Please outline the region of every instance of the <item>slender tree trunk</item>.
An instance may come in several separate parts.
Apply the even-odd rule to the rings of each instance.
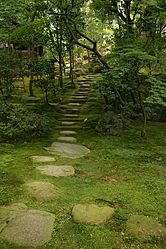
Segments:
[[[59,63],[59,86],[62,90],[63,88],[63,64],[62,66],[63,62],[62,49],[62,27],[60,27],[60,34],[58,31],[57,36],[58,51]]]
[[[73,45],[70,45],[69,51],[70,63],[70,72],[69,77],[71,80],[71,82],[74,86],[74,77],[73,73],[74,65],[74,49]]]
[[[29,94],[30,96],[34,96],[33,91],[33,83],[34,77],[32,72],[31,72],[29,84]],[[30,60],[31,58],[31,62],[34,58],[34,48],[32,48],[31,56]]]

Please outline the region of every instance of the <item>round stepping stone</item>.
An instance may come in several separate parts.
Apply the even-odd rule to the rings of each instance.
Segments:
[[[53,226],[55,218],[55,217],[52,213],[36,210],[26,210],[28,211],[18,213],[15,217],[8,222],[2,231],[0,235],[0,238],[9,242],[15,244],[19,246],[32,247],[42,246],[43,245],[50,240],[51,240],[51,235],[53,230]]]
[[[73,137],[58,137],[57,140],[63,142],[76,143],[77,141],[77,139]]]
[[[69,158],[74,159],[82,157],[90,153],[90,151],[89,149],[82,145],[78,145],[74,144],[64,143],[55,142],[51,145],[52,146],[44,149],[48,150],[51,154],[59,155],[60,156]]]
[[[114,208],[108,207],[100,207],[96,205],[91,204],[91,205],[86,204],[84,205],[79,204],[75,206],[74,206],[72,210],[72,214],[73,218],[76,223],[87,224],[96,225],[105,224],[111,217],[114,212]]]
[[[41,166],[37,167],[37,171],[38,169],[42,174],[50,176],[59,177],[73,176],[75,173],[75,171],[73,167],[71,166],[65,165],[61,166],[47,165],[45,166]]]
[[[54,157],[46,156],[33,156],[31,157],[33,161],[38,162],[51,162],[55,161],[55,158]]]
[[[78,133],[75,131],[60,131],[60,134],[65,135],[74,135]]]
[[[37,182],[33,182],[26,184],[25,185],[25,186],[30,195],[36,199],[38,201],[48,201],[53,199],[57,196],[58,192],[54,185],[48,182],[35,181]]]
[[[127,229],[129,233],[133,235],[138,239],[144,241],[148,241],[151,239],[156,238],[157,240],[161,240],[166,239],[166,228],[162,226],[159,222],[151,217],[143,216],[145,215],[131,215],[128,221],[127,222]]]

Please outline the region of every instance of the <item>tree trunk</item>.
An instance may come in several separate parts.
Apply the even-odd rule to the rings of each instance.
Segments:
[[[63,62],[62,49],[62,28],[60,24],[60,34],[57,34],[57,39],[58,49],[59,65],[59,86],[62,90],[63,88],[63,64],[62,66]]]
[[[74,77],[73,73],[74,63],[74,49],[73,45],[70,45],[69,51],[70,63],[70,70],[69,77],[71,80],[72,85],[74,85]]]

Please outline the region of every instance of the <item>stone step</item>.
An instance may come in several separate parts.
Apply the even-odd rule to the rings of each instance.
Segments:
[[[80,86],[83,87],[87,88],[90,87],[90,84],[86,83],[84,83]]]
[[[74,112],[74,114],[80,111],[80,109],[76,108],[63,108],[65,109],[61,110],[62,113],[69,114],[73,114]]]
[[[58,120],[60,121],[66,121],[69,122],[67,121],[75,122],[79,122],[83,120],[81,119],[76,117],[76,118],[67,117],[63,117]]]
[[[71,125],[75,125],[77,123],[73,121],[63,121],[60,123],[64,126],[67,125],[67,126]]]
[[[73,97],[76,99],[87,99],[87,95],[74,95]]]
[[[80,96],[78,95],[83,95],[88,96],[89,91],[90,90],[86,91],[79,90],[78,92],[73,95],[74,96],[75,95]]]
[[[73,137],[65,136],[61,136],[56,139],[60,142],[64,142],[75,143],[77,142],[77,139]]]
[[[81,104],[77,102],[73,103],[74,102],[70,102],[69,104],[68,102],[68,106],[80,106]]]
[[[64,126],[60,125],[62,126],[58,126],[55,128],[63,131],[64,129],[65,131],[68,130],[73,130],[82,129],[82,126],[78,125],[72,125],[68,126],[66,125]]]
[[[87,101],[87,98],[81,98],[83,99],[79,98],[81,99],[73,98],[72,101],[74,103],[78,103],[82,104],[82,103]]]
[[[77,114],[63,114],[64,117],[68,117],[75,118],[80,116]]]
[[[78,133],[76,131],[68,130],[63,130],[65,131],[60,131],[60,134],[63,135],[76,135]]]
[[[75,114],[79,112],[80,110],[80,108],[78,108],[70,107],[72,108],[68,107],[63,107],[65,108],[61,109],[61,113],[70,114]]]

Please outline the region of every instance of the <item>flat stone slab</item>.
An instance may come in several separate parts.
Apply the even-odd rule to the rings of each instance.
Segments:
[[[76,99],[87,99],[87,96],[83,95],[77,95],[73,97]]]
[[[55,128],[62,130],[67,130],[72,129],[73,130],[77,129],[81,129],[81,126],[77,125],[66,125],[64,126],[58,126]]]
[[[23,203],[13,203],[13,204],[6,206],[0,206],[0,234],[4,228],[5,228],[8,223],[9,222],[19,214],[22,212],[24,212],[29,208]]]
[[[61,121],[62,125],[73,125],[77,123],[73,121],[62,121],[62,123]]]
[[[69,106],[80,106],[82,104],[78,103],[68,103]]]
[[[55,218],[55,217],[52,213],[36,210],[23,210],[25,211],[18,212],[12,219],[8,221],[0,234],[0,238],[14,244],[19,245],[17,246],[34,247],[41,246],[50,240],[51,240],[51,235],[53,230],[53,226]]]
[[[63,136],[59,137],[58,136],[57,140],[63,142],[76,143],[77,141],[77,139],[73,137]]]
[[[68,130],[70,131],[60,131],[60,134],[65,135],[74,135],[78,133],[76,131],[72,131]]]
[[[44,202],[45,201],[53,200],[58,195],[58,191],[53,184],[52,184],[48,182],[34,181],[36,182],[33,182],[25,184],[25,187],[28,193],[38,201]]]
[[[84,84],[86,83],[82,84],[82,87],[90,87],[90,84]]]
[[[74,159],[82,157],[90,153],[90,150],[84,146],[83,145],[73,144],[65,143],[55,142],[51,145],[52,146],[44,149],[48,150],[51,154],[59,155],[60,156],[69,158]]]
[[[75,171],[73,167],[68,165],[59,166],[51,165],[47,165],[45,166],[41,166],[37,167],[37,171],[38,169],[42,174],[50,176],[58,177],[62,177],[73,176],[75,173]]]
[[[87,96],[89,91],[85,90],[87,91],[78,91],[77,94],[81,94],[81,95],[85,94]]]
[[[65,114],[62,116],[69,118],[78,118],[80,116],[77,114]]]
[[[100,207],[96,205],[90,204],[83,204],[85,205],[77,204],[79,205],[74,206],[72,210],[72,214],[73,218],[76,223],[87,224],[96,225],[105,224],[111,217],[114,212],[114,208],[108,207]]]
[[[128,221],[127,222],[127,231],[138,239],[142,241],[148,241],[155,238],[158,240],[161,240],[166,239],[166,228],[161,225],[158,221],[151,217],[149,217],[142,215],[131,215]]]
[[[55,161],[55,158],[54,157],[46,156],[32,156],[31,159],[36,162],[51,162]]]

